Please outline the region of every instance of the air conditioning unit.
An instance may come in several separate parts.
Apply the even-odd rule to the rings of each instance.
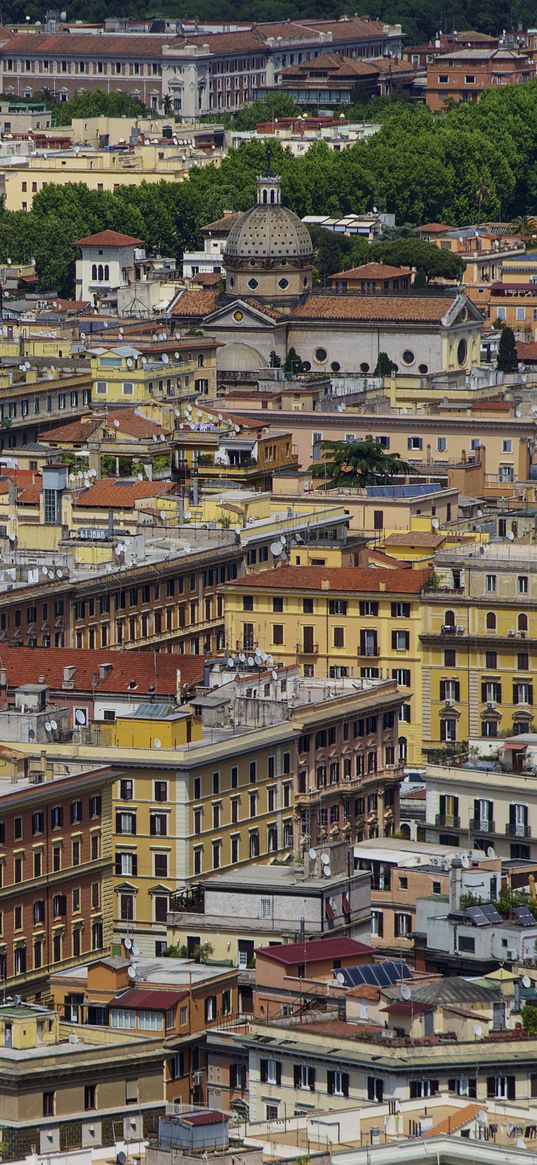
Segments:
[[[344,774],[343,776],[343,780],[345,781],[349,781],[352,779],[350,774]],[[396,766],[386,766],[387,768],[394,767]]]
[[[508,637],[514,637],[516,633],[514,629],[509,629],[508,632]]]

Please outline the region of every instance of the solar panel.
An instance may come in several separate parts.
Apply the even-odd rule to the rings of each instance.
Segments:
[[[392,986],[400,980],[411,978],[412,973],[407,964],[400,960],[388,960],[381,963],[375,963],[354,967],[337,969],[334,973],[335,977],[344,976],[344,986],[353,987],[359,985],[377,986],[381,987]]]
[[[491,925],[481,906],[471,906],[464,909],[464,920],[477,927]]]
[[[523,927],[531,927],[536,925],[536,920],[529,909],[526,905],[515,906],[513,911],[516,921]]]
[[[482,906],[482,910],[490,924],[498,924],[502,922],[501,916],[495,906],[491,903],[484,903]]]

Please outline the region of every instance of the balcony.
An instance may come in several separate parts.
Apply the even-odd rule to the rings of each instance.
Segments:
[[[310,805],[319,800],[322,793],[326,787],[321,788],[311,788],[306,791],[299,792],[295,794],[295,801],[297,805],[303,804],[304,805]]]
[[[435,821],[436,826],[440,827],[458,829],[460,828],[461,820],[458,815],[450,814],[439,814],[436,814]]]
[[[472,832],[482,834],[491,834],[495,833],[495,822],[490,819],[474,818],[470,820],[470,828]]]
[[[527,838],[531,837],[531,828],[529,825],[520,823],[510,823],[507,824],[505,829],[506,835],[510,837]]]
[[[300,655],[317,655],[319,651],[319,645],[315,643],[308,644],[304,644],[296,643],[296,653]]]

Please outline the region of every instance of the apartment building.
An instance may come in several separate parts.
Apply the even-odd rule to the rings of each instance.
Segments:
[[[154,1038],[159,1037],[164,1047],[164,1094],[167,1102],[204,1103],[206,1096],[206,1031],[213,1026],[227,1022],[238,1013],[237,972],[224,965],[208,966],[191,958],[145,959],[133,954],[133,943],[127,939],[127,945],[121,947],[121,953],[79,966],[73,971],[52,973],[50,981],[50,991],[54,1005],[66,1023],[112,1029],[116,1034],[125,1032],[142,1037],[150,1033]]]
[[[426,839],[447,846],[458,845],[477,846],[485,855],[490,848],[501,858],[534,862],[537,856],[534,820],[537,789],[535,773],[531,771],[511,771],[507,779],[505,772],[496,766],[483,764],[476,766],[447,767],[440,765],[428,765],[426,791]]]
[[[277,22],[247,26],[232,32],[195,33],[186,37],[156,34],[103,33],[100,29],[96,34],[31,32],[4,33],[0,47],[0,69],[3,94],[28,98],[47,85],[63,101],[83,90],[99,88],[129,93],[153,110],[162,110],[165,96],[170,98],[175,112],[188,120],[221,109],[235,110],[252,100],[257,87],[274,84],[275,76],[281,69],[330,49],[361,59],[381,58],[389,51],[395,58],[400,56],[402,39],[401,26],[356,17],[339,21]]]
[[[423,694],[423,738],[425,750],[455,745],[470,738],[495,739],[505,733],[528,731],[532,723],[534,712],[533,674],[536,631],[535,600],[537,593],[537,558],[534,545],[505,541],[467,548],[460,546],[440,550],[436,555],[435,568],[438,586],[423,593],[421,640],[423,663],[421,679]]]
[[[110,1146],[112,1153],[118,1140],[137,1144],[158,1131],[158,1118],[166,1112],[162,1084],[164,1053],[162,1041],[150,1031],[140,1034],[110,1032],[99,1028],[67,1027],[61,1023],[58,1013],[43,1007],[14,1001],[0,1004],[0,1104],[2,1112],[3,1159],[17,1161],[33,1150],[45,1155],[81,1150],[91,1153],[93,1147]]]
[[[73,775],[64,766],[54,773],[39,756],[23,758],[16,749],[5,746],[7,762],[0,785],[0,978],[10,989],[20,987],[38,996],[45,986],[51,968],[74,964],[90,953],[106,951],[112,936],[111,922],[113,858],[111,819],[113,773],[107,766],[88,766],[86,772]],[[9,714],[0,712],[0,733],[2,720]]]
[[[29,377],[27,370],[10,373],[8,383],[0,389],[0,450],[8,451],[37,441],[42,431],[50,426],[51,422],[77,418],[91,405],[91,378],[88,368],[85,372],[82,367],[74,373],[56,375],[50,370],[35,370]],[[61,339],[56,348],[59,356],[71,354],[71,343],[66,339],[64,351]]]
[[[397,749],[386,763],[393,764],[418,761],[421,747],[421,703],[420,620],[421,594],[429,576],[428,571],[288,566],[236,580],[224,590],[227,647],[234,651],[266,650],[286,664],[298,664],[305,677],[322,674],[336,678],[359,676],[367,680],[388,676],[398,683],[401,700],[399,712]],[[382,730],[394,727],[388,709]],[[373,737],[380,729],[380,719],[373,717],[376,726],[371,730]]]
[[[475,103],[486,89],[502,85],[528,82],[535,78],[535,64],[528,56],[504,47],[494,48],[460,48],[438,56],[427,65],[426,104],[433,111],[442,110],[447,101]]]

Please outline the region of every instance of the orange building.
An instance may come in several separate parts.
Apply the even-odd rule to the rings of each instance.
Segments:
[[[442,110],[448,100],[459,102],[476,102],[484,90],[501,85],[531,81],[536,76],[536,64],[526,56],[505,48],[492,49],[461,48],[439,56],[427,65],[426,104],[433,111]]]
[[[409,288],[412,282],[412,269],[408,267],[397,267],[375,262],[370,262],[354,268],[340,272],[330,276],[327,281],[339,292],[357,291],[370,294],[375,292],[405,290]]]

